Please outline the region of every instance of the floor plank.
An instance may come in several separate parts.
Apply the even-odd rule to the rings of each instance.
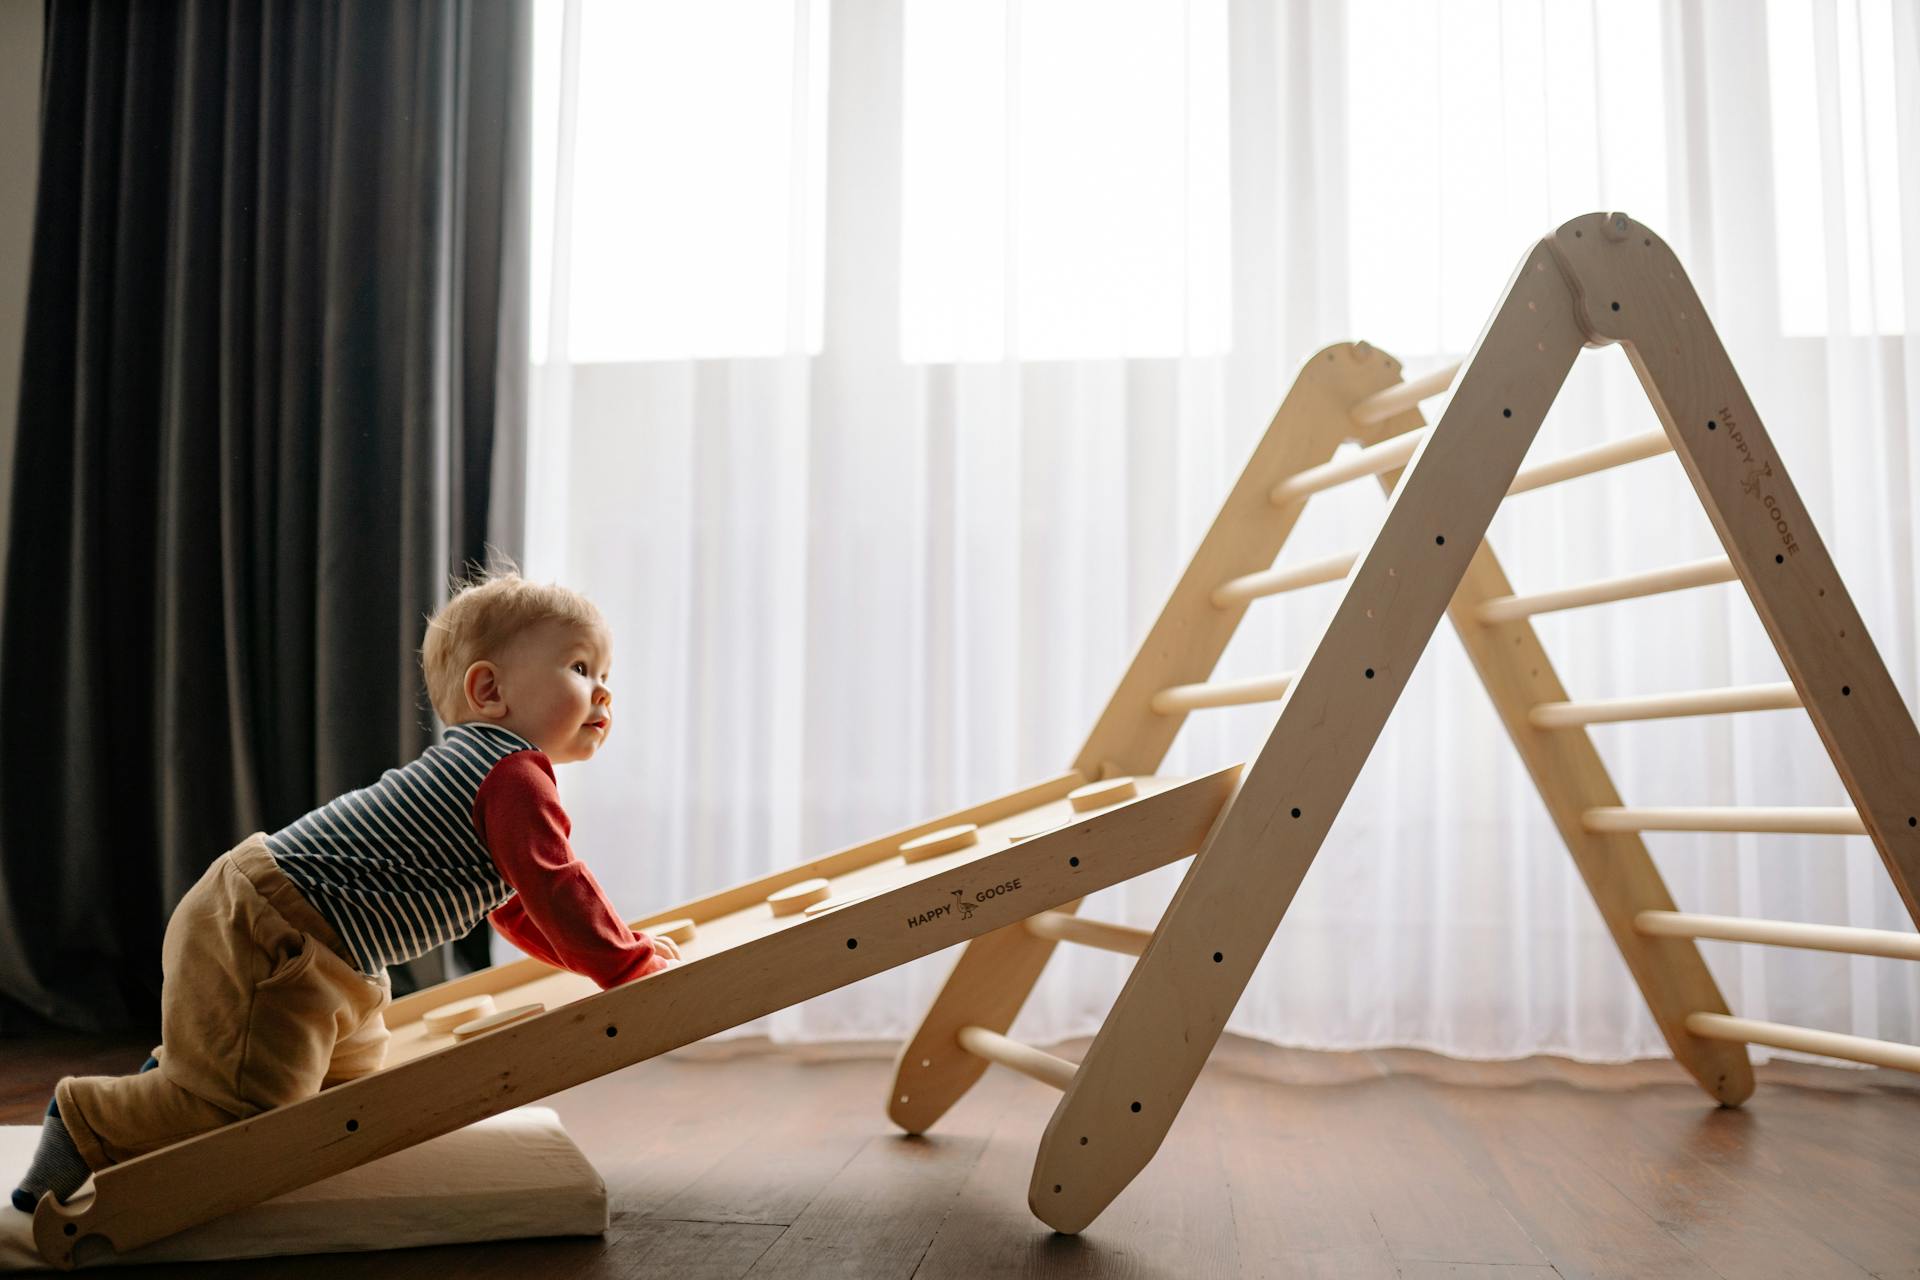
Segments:
[[[702,1278],[822,1275],[934,1280],[995,1276],[1338,1277],[1344,1280],[1654,1276],[1859,1280],[1920,1275],[1920,1082],[1905,1074],[1776,1061],[1759,1068],[1756,1096],[1740,1109],[1717,1108],[1670,1060],[1599,1066],[1543,1057],[1500,1063],[1456,1061],[1412,1050],[1317,1054],[1229,1038],[1219,1046],[1157,1158],[1083,1235],[1058,1236],[1031,1215],[1025,1198],[1038,1142],[1060,1094],[1016,1074],[993,1069],[921,1140],[895,1134],[883,1115],[894,1045],[772,1046],[757,1040],[692,1046],[546,1099],[608,1182],[611,1226],[605,1236],[174,1267],[120,1268],[113,1275],[308,1280],[324,1277],[616,1280],[663,1274]],[[65,1037],[8,1042],[0,1054],[0,1122],[34,1124],[60,1074],[132,1070],[151,1037]],[[1056,1048],[1077,1059],[1085,1040]]]

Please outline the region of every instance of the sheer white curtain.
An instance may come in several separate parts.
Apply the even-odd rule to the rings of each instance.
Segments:
[[[597,762],[561,772],[579,848],[626,910],[680,901],[1055,773],[1073,756],[1303,358],[1330,341],[1365,337],[1419,370],[1465,351],[1530,241],[1574,213],[1621,207],[1663,232],[1687,264],[1911,709],[1920,673],[1915,433],[1920,411],[1920,46],[1913,6],[1876,0],[1404,3],[1023,0],[741,0],[698,6],[550,0],[539,42],[531,573],[570,581],[599,600],[616,627],[617,731]],[[1303,1046],[1417,1045],[1468,1057],[1550,1052],[1612,1060],[1666,1050],[1449,627],[1444,622],[1229,1026]],[[1491,534],[1519,590],[1541,589],[1714,553],[1717,546],[1677,463],[1668,457],[1512,501]],[[1742,592],[1726,586],[1540,619],[1542,639],[1576,698],[1784,679]],[[1596,738],[1630,804],[1845,804],[1845,794],[1803,714],[1774,713],[1597,729]],[[1865,839],[1653,835],[1648,844],[1683,910],[1911,929]],[[1912,1042],[1920,1039],[1920,981],[1898,961],[1703,944],[1736,1013]],[[782,1038],[905,1037],[952,965],[945,952],[750,1026]],[[1617,350],[1585,355],[1541,435],[1536,458],[1648,429],[1654,419]],[[1095,1030],[1126,974],[1122,958],[1061,947],[1013,1032],[1038,1043]],[[1338,597],[1328,586],[1255,605],[1218,674],[1259,675],[1303,661]],[[1197,713],[1164,768],[1186,774],[1247,756],[1271,726],[1271,706]],[[1372,535],[1385,504],[1362,484],[1313,501],[1284,559],[1347,550]],[[1182,869],[1097,894],[1087,914],[1151,927]]]

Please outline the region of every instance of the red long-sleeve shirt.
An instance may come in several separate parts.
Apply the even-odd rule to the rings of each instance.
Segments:
[[[587,867],[575,857],[569,842],[571,823],[561,804],[550,760],[542,751],[520,751],[503,757],[486,776],[475,798],[472,819],[502,878],[517,892],[488,916],[493,925],[520,949],[543,962],[587,976],[604,989],[656,973],[670,964],[648,935],[627,927]]]

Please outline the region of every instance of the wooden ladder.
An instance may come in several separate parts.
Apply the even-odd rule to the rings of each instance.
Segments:
[[[1308,361],[1073,766],[1091,778],[1154,772],[1191,709],[1278,700],[1277,722],[1153,931],[1078,920],[1073,903],[970,942],[897,1064],[888,1115],[909,1132],[925,1131],[994,1061],[1058,1086],[1064,1095],[1042,1137],[1028,1194],[1034,1214],[1064,1233],[1084,1229],[1156,1153],[1326,835],[1444,609],[1449,614],[1675,1057],[1721,1105],[1738,1105],[1754,1088],[1744,1044],[1759,1043],[1920,1071],[1920,1048],[1731,1017],[1694,940],[1715,938],[1920,959],[1915,934],[1680,914],[1638,834],[1648,830],[1820,832],[1871,836],[1915,923],[1920,923],[1920,736],[1677,258],[1656,235],[1620,213],[1574,218],[1530,249],[1468,359],[1436,375],[1405,383],[1395,360],[1360,343],[1327,348]],[[1515,595],[1484,535],[1502,498],[1671,451],[1678,454],[1727,552],[1725,557],[1539,595]],[[1738,579],[1743,581],[1793,683],[1585,703],[1570,701],[1528,619],[1538,613]],[[1855,804],[1853,809],[1642,809],[1623,806],[1585,728],[1591,723],[1786,708],[1808,710]],[[1520,470],[1520,464],[1582,347],[1623,344],[1665,429]],[[1005,1034],[1059,941],[1139,956],[1108,1018],[1078,1065],[1008,1039]],[[1305,667],[1250,681],[1208,681],[1250,601],[1343,577],[1346,589]],[[1311,495],[1372,475],[1390,495],[1387,516],[1372,545],[1357,553],[1275,568],[1274,559]],[[1424,427],[1416,405],[1458,383],[1437,426]],[[1334,461],[1345,441],[1363,448]]]

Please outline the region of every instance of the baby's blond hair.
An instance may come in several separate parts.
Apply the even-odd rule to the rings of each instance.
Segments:
[[[459,723],[466,710],[464,684],[466,672],[475,661],[497,657],[516,636],[530,627],[553,619],[604,632],[607,624],[598,608],[584,596],[564,586],[527,581],[511,568],[490,570],[454,584],[451,598],[429,620],[421,657],[429,699],[444,725]]]

